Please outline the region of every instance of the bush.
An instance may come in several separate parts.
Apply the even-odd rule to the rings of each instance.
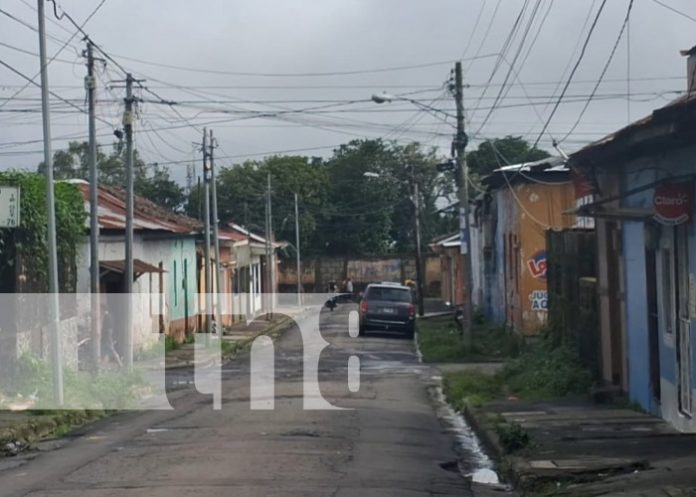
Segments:
[[[507,363],[500,375],[510,391],[526,399],[537,400],[553,398],[586,393],[592,384],[592,374],[581,365],[576,354],[573,349],[565,345],[556,346],[549,340],[543,339],[539,343],[531,346],[524,351],[520,357]]]
[[[500,443],[505,451],[508,453],[512,453],[525,448],[529,445],[530,441],[529,435],[519,423],[501,423],[496,426],[496,431],[498,435]]]

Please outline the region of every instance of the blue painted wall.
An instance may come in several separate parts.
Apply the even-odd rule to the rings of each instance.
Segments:
[[[629,383],[629,396],[632,401],[638,403],[649,412],[652,408],[652,395],[650,383],[650,356],[648,330],[647,297],[647,288],[645,264],[645,249],[644,224],[639,221],[625,221],[623,225],[623,241],[625,270],[626,306],[627,348]]]

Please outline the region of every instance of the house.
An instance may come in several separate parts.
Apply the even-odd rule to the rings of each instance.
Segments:
[[[430,249],[439,256],[440,272],[440,296],[443,301],[448,303],[453,306],[461,305],[464,301],[465,295],[464,270],[463,258],[460,251],[461,245],[459,233],[437,237],[430,244]],[[479,306],[481,302],[475,301],[473,306]]]
[[[263,294],[275,294],[277,290],[278,274],[276,251],[282,244],[274,243],[272,250],[272,261],[267,261],[266,249],[267,243],[266,238],[252,232],[246,228],[235,223],[229,223],[220,230],[221,239],[229,243],[230,255],[234,262],[231,273],[233,299],[232,304],[234,314],[243,316],[248,320],[260,315],[268,304],[263,301]],[[270,275],[266,272],[270,270]]]
[[[133,342],[134,350],[146,349],[157,340],[160,332],[179,339],[197,330],[198,307],[196,302],[197,276],[196,240],[201,234],[201,224],[196,220],[167,210],[140,196],[135,196],[133,226],[134,232],[133,255],[134,259],[133,292],[145,296],[135,301],[133,324]],[[126,207],[124,190],[100,185],[98,192],[98,220],[100,229],[99,246],[100,272],[100,291],[103,295],[104,305],[117,310],[118,301],[123,299],[117,295],[124,292]],[[77,293],[90,293],[90,241],[86,238],[78,253]],[[74,181],[78,186],[85,202],[85,209],[89,211],[89,184],[83,180]],[[123,340],[116,336],[116,341],[122,344]]]
[[[476,198],[470,219],[472,255],[472,298],[490,321],[505,324],[521,334],[535,334],[547,321],[546,255],[546,230],[570,227],[575,223],[574,217],[563,213],[575,205],[575,192],[568,169],[561,158],[551,157],[537,162],[505,166],[498,169],[482,180],[487,192]]]
[[[572,154],[569,165],[584,175],[594,187],[594,201],[577,208],[577,215],[596,218],[598,262],[597,278],[600,313],[601,341],[601,371],[604,382],[627,392],[630,398],[644,409],[667,420],[680,430],[696,433],[696,419],[694,409],[694,359],[696,345],[692,339],[696,317],[696,222],[693,202],[696,153],[696,101],[694,77],[696,70],[696,47],[681,53],[687,57],[687,93],[647,116]]]

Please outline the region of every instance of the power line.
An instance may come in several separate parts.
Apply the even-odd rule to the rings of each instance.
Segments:
[[[549,125],[562,101],[575,73],[584,57],[587,47],[604,8],[608,0],[603,0],[596,14],[585,41],[580,54],[576,62],[562,91],[540,133],[533,146],[536,147]]]
[[[33,79],[26,75],[21,72],[7,63],[0,59],[0,64],[10,70],[24,79],[28,81],[28,84],[32,84],[40,88],[42,86],[34,81]],[[76,109],[81,113],[87,113],[86,110],[76,105],[52,91],[49,90],[50,95]],[[110,126],[112,125],[104,120],[100,118],[97,119]],[[4,104],[0,104],[1,108]]]
[[[666,4],[659,0],[653,0],[655,3],[681,16],[694,22],[696,22],[696,18],[693,17],[671,6]]]
[[[464,58],[468,52],[475,34],[480,22],[484,11],[486,6],[486,0],[482,0],[480,9],[477,16],[472,29],[469,37],[464,51],[462,54],[462,58]]]
[[[509,66],[508,71],[492,106],[477,131],[478,132],[483,129],[495,110],[497,105],[501,100],[507,84],[511,75],[515,71],[514,67],[524,47],[528,35],[538,12],[542,0],[537,0],[529,19],[527,25],[520,41],[519,46],[513,58],[512,62],[508,63]],[[505,60],[505,54],[501,52],[501,58]]]
[[[77,35],[80,32],[85,33],[82,29],[92,18],[99,10],[102,7],[106,0],[101,0],[101,2],[97,5],[83,22],[80,26],[78,24],[71,20],[75,26],[77,30],[76,32],[72,34],[46,63],[46,66],[50,65],[56,58],[72,41]],[[34,80],[40,75],[40,71],[21,88],[14,93],[13,96],[14,98],[27,88],[30,84],[34,83]],[[18,21],[34,30],[34,27],[29,25],[10,15],[4,11],[1,12]],[[55,0],[49,0],[53,3],[54,14],[57,15]],[[0,104],[1,109],[7,102]]]
[[[629,0],[626,14],[620,30],[613,47],[600,75],[592,91],[575,123],[559,142],[562,142],[572,134],[578,126],[601,84],[604,77],[612,61],[621,40],[628,24],[632,10],[634,0]],[[626,100],[630,102],[630,97]]]
[[[452,65],[452,60],[431,62],[409,65],[378,68],[349,70],[345,71],[321,72],[285,73],[248,72],[219,70],[181,66],[161,63],[139,59],[122,55],[114,55],[122,59],[137,63],[176,70],[191,72],[224,75],[251,77],[285,77],[289,78],[300,77],[328,77],[350,75],[378,73],[400,71],[446,65]],[[484,54],[469,58],[464,60],[475,60],[497,56],[497,54]]]

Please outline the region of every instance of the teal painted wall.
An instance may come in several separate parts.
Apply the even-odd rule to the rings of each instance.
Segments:
[[[167,300],[169,308],[169,316],[172,321],[186,318],[186,306],[188,305],[188,317],[195,315],[196,311],[197,277],[196,268],[196,250],[195,239],[172,239],[170,257],[166,269],[169,273],[165,276],[167,289]]]

